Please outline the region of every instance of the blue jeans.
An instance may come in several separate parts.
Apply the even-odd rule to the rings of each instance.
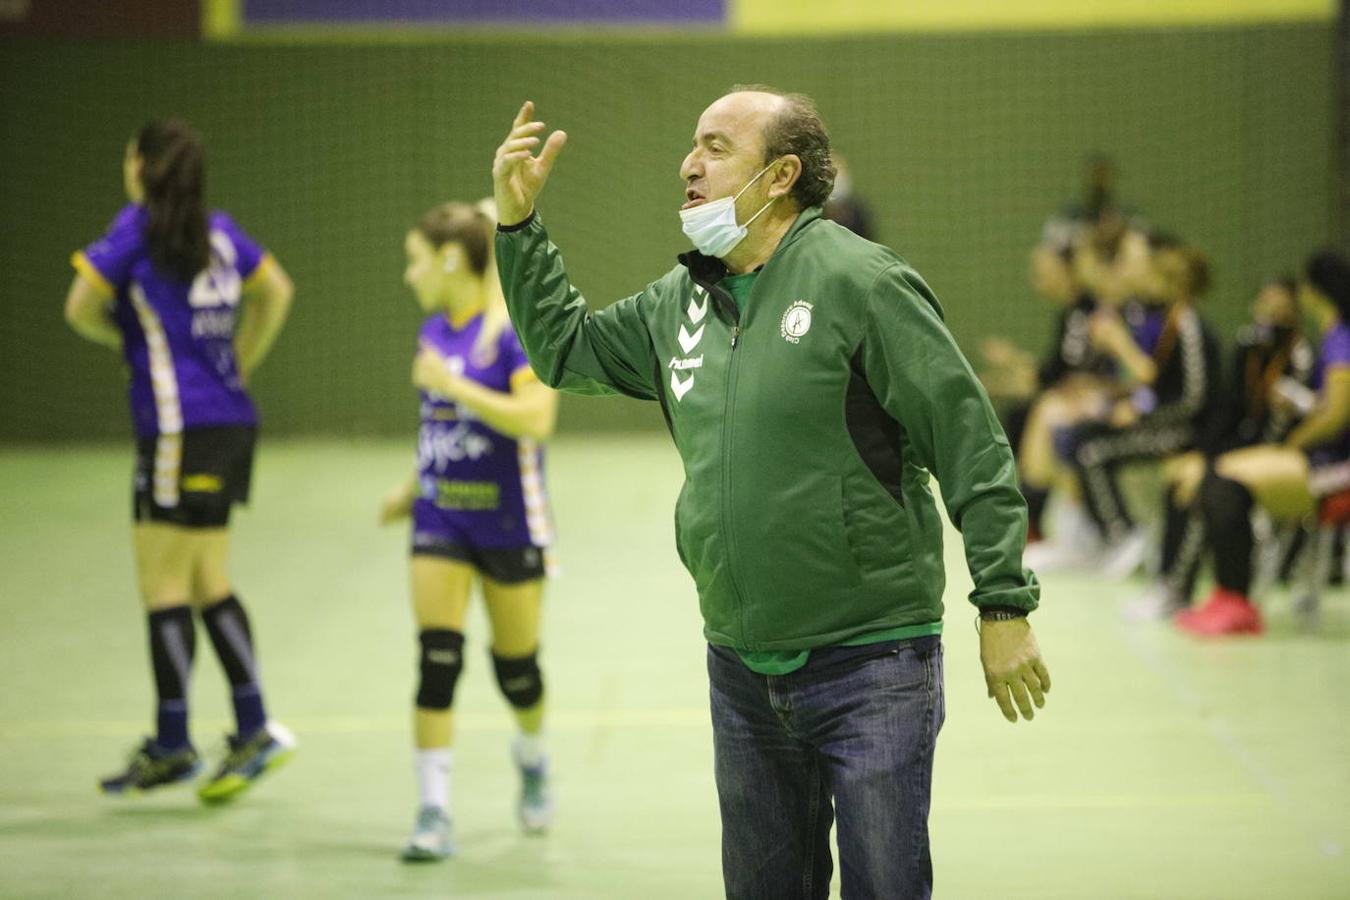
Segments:
[[[827,898],[832,868],[828,834],[837,816],[843,898],[928,898],[932,891],[932,871],[927,828],[935,741],[945,716],[941,640],[935,636],[856,647],[817,650],[804,668],[779,677],[754,674],[731,649],[709,646],[708,659],[716,777],[723,830],[722,853],[727,898]]]

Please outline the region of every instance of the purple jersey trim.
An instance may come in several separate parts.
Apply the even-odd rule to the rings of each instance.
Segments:
[[[1327,374],[1332,370],[1350,367],[1350,326],[1338,321],[1323,337],[1310,386],[1321,393],[1325,391]],[[1337,437],[1316,448],[1310,448],[1310,459],[1315,468],[1350,459],[1350,429],[1346,429]]]
[[[1319,349],[1319,353],[1313,376],[1312,387],[1320,391],[1325,385],[1326,373],[1332,369],[1350,366],[1350,326],[1338,321],[1324,336]]]

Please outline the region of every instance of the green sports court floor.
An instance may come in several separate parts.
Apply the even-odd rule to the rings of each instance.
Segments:
[[[550,470],[564,572],[549,590],[544,648],[559,818],[547,839],[524,839],[514,825],[509,719],[495,693],[480,614],[471,619],[467,672],[460,686],[453,806],[462,852],[445,865],[409,868],[394,859],[415,812],[408,732],[413,628],[406,598],[405,530],[375,527],[379,499],[411,466],[410,442],[270,442],[261,449],[252,508],[237,518],[235,568],[239,592],[251,608],[271,711],[301,738],[297,760],[232,808],[202,809],[187,789],[131,800],[102,799],[93,785],[147,728],[151,706],[142,620],[134,592],[128,540],[129,447],[0,451],[0,895],[27,897],[351,897],[688,898],[720,895],[719,836],[697,605],[671,543],[679,463],[663,437],[562,439],[551,449]],[[1137,585],[1113,585],[1087,577],[1050,577],[1035,622],[1055,684],[1047,709],[1031,724],[1008,725],[985,698],[959,545],[948,542],[947,719],[939,744],[931,824],[939,898],[1350,898],[1350,601],[1333,594],[1322,634],[1295,634],[1283,595],[1269,599],[1271,634],[1261,639],[1201,645],[1159,626],[1125,627],[1115,610]],[[216,752],[229,719],[225,691],[207,641],[200,639],[193,703],[196,742]]]

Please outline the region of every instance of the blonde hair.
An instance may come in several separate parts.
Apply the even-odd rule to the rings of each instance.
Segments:
[[[414,227],[435,247],[454,242],[464,247],[471,271],[484,280],[484,298],[483,321],[472,351],[479,356],[495,354],[495,346],[502,333],[510,324],[504,297],[497,274],[494,249],[497,214],[493,198],[485,198],[472,205],[454,201],[443,203],[427,211]]]

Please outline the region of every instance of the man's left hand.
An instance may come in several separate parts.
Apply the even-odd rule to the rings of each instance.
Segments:
[[[1005,718],[1010,722],[1017,722],[1019,713],[1027,720],[1034,718],[1034,708],[1044,707],[1044,694],[1050,691],[1051,681],[1027,617],[1006,620],[980,622],[980,657],[985,672],[988,695],[997,702]]]

